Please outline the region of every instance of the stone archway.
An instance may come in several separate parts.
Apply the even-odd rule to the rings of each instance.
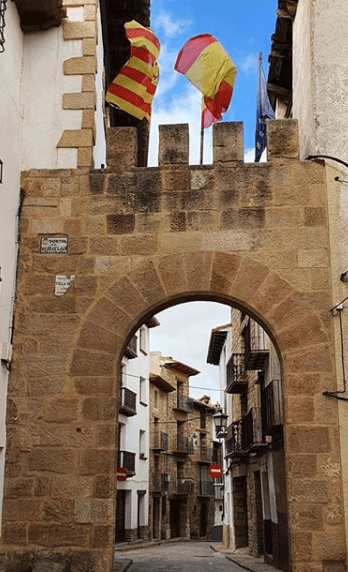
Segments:
[[[112,569],[115,483],[115,418],[117,407],[117,368],[131,334],[153,313],[180,302],[199,299],[223,302],[244,309],[262,324],[277,347],[282,362],[284,394],[286,471],[292,568],[298,572],[308,566],[329,568],[344,561],[345,547],[341,502],[342,487],[336,402],[323,398],[322,391],[336,389],[333,330],[329,309],[332,305],[325,177],[324,166],[299,162],[296,121],[270,122],[268,132],[268,164],[244,165],[241,124],[219,124],[214,131],[214,166],[188,167],[188,135],[184,126],[163,126],[159,168],[145,169],[134,166],[136,154],[134,130],[111,130],[107,171],[35,171],[22,175],[27,195],[23,213],[13,363],[7,413],[8,440],[3,516],[1,568],[6,572],[33,572],[53,562],[57,572],[104,572]],[[42,252],[41,237],[67,237],[69,246],[66,254]],[[59,276],[75,277],[66,293],[58,297],[53,289]]]

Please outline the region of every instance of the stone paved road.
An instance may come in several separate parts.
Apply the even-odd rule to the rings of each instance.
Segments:
[[[224,555],[213,550],[210,542],[183,542],[178,543],[172,543],[129,551],[122,554],[122,558],[131,558],[133,563],[127,572],[243,572],[242,568],[228,560]],[[118,555],[116,552],[116,559]]]

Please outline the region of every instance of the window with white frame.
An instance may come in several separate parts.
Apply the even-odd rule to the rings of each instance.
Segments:
[[[139,349],[145,354],[149,353],[148,352],[147,341],[147,330],[145,326],[144,326],[140,328],[139,335]]]
[[[141,377],[139,379],[139,400],[142,405],[147,405],[147,393],[146,382],[145,378]]]
[[[146,459],[146,433],[144,430],[140,430],[139,433],[139,455],[140,459]]]

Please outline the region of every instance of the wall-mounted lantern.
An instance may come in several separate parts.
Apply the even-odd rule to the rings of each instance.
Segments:
[[[217,438],[221,438],[225,436],[227,432],[226,432],[228,416],[227,414],[223,413],[222,407],[218,404],[217,403],[216,413],[212,416],[215,426],[216,434]]]

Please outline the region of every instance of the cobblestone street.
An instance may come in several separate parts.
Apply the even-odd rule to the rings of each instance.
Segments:
[[[116,560],[125,558],[133,560],[128,572],[200,572],[204,571],[219,572],[242,572],[242,568],[230,561],[222,554],[213,550],[210,542],[186,542],[184,543],[170,543],[141,549],[137,549],[121,553],[116,552]]]

